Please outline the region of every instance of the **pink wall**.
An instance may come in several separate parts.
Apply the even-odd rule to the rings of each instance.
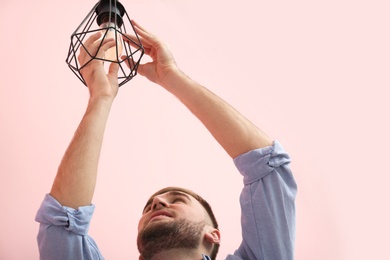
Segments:
[[[279,139],[291,154],[296,178],[298,182],[296,259],[309,260],[349,259],[390,259],[388,247],[390,227],[388,175],[389,117],[389,71],[390,52],[388,0],[361,1],[294,1],[150,0],[146,1],[122,1],[131,16],[168,43],[178,63],[186,73],[224,98],[273,137]],[[35,213],[45,193],[49,190],[61,157],[85,109],[88,93],[64,62],[68,49],[70,35],[96,1],[83,1],[5,1],[0,2],[0,27],[2,34],[0,42],[1,71],[0,118],[0,210],[0,259],[38,259],[35,237],[38,226],[34,221]],[[94,202],[97,206],[90,231],[107,259],[136,259],[136,225],[143,205],[148,196],[158,188],[169,185],[179,185],[194,189],[210,200],[220,221],[222,236],[221,257],[235,250],[240,241],[239,210],[238,198],[242,182],[230,159],[200,124],[177,100],[157,86],[139,76],[121,88],[110,117],[101,158],[99,179]]]

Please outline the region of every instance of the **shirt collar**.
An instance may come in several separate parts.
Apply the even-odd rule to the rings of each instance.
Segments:
[[[207,255],[202,254],[203,260],[211,260],[211,258]]]

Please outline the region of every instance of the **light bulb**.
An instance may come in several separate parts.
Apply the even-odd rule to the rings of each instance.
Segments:
[[[102,30],[103,34],[101,38],[101,40],[108,39],[112,39],[116,40],[116,46],[114,46],[107,50],[105,53],[104,59],[111,61],[118,62],[120,57],[121,57],[123,49],[123,42],[121,33],[118,32],[118,27],[115,23],[111,22],[105,22],[100,25],[100,28],[104,30]]]
[[[71,41],[66,62],[74,74],[87,86],[86,82],[81,73],[82,69],[93,60],[97,60],[99,64],[103,65],[104,69],[108,73],[114,64],[119,66],[117,78],[119,87],[131,80],[137,73],[138,66],[140,61],[143,56],[145,51],[139,39],[131,21],[123,5],[117,0],[98,0],[98,3],[94,5],[88,14],[82,21],[71,36]],[[104,53],[104,57],[97,55],[95,48],[101,48],[101,44],[104,39],[113,39],[110,45],[111,48]],[[95,42],[94,48],[84,44],[91,35],[98,38]],[[135,35],[137,39],[133,39],[131,44],[123,40],[123,36],[129,34]],[[81,51],[86,51],[88,55],[83,59],[79,59]],[[122,58],[123,54],[126,54],[126,63]],[[98,32],[100,33],[100,37],[95,34]],[[126,66],[131,63],[134,66]]]

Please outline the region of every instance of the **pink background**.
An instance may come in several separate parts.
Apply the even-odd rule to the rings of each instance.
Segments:
[[[309,260],[349,259],[389,259],[389,158],[389,71],[390,67],[389,4],[387,0],[353,1],[341,0],[319,1],[299,0],[295,1],[149,0],[138,1],[122,0],[129,15],[165,41],[169,46],[182,70],[224,98],[271,136],[281,141],[293,158],[292,166],[298,183],[296,259]],[[58,165],[86,107],[88,91],[65,65],[71,34],[96,1],[0,0],[0,27],[2,34],[0,44],[1,70],[0,121],[0,210],[0,259],[38,259],[36,240],[38,224],[34,222],[35,213],[45,193],[49,191]],[[237,173],[231,160],[198,121],[172,95],[138,75],[121,88],[110,117],[104,141],[97,187],[94,202],[97,206],[90,231],[107,259],[136,259],[138,255],[135,244],[137,222],[146,199],[157,189],[171,184],[194,189],[210,201],[220,222],[222,237],[220,259],[234,251],[240,242],[239,207],[238,198],[242,184],[241,176]]]

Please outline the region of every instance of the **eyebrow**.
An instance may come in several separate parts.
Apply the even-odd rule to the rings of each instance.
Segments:
[[[159,195],[166,194],[169,196],[173,196],[175,197],[179,196],[184,197],[189,201],[191,201],[190,196],[183,192],[172,190],[174,191],[169,191],[165,193],[159,194],[157,194],[149,199],[144,208],[143,211],[144,212],[147,207],[151,205],[154,198]]]

